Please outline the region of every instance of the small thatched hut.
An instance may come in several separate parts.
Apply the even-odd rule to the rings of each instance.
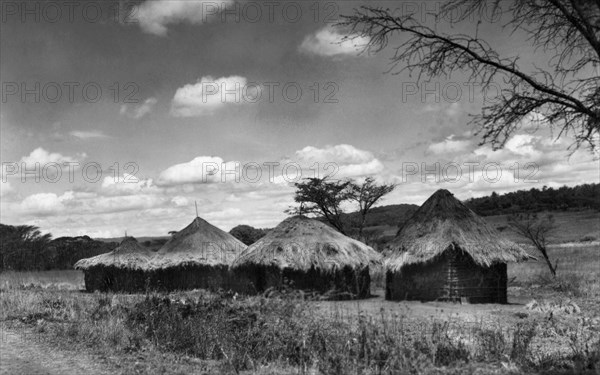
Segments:
[[[507,303],[507,263],[522,261],[532,258],[518,245],[504,238],[481,218],[459,201],[449,191],[441,189],[434,193],[415,213],[404,225],[386,248],[383,265],[387,268],[386,283],[386,300],[439,300],[462,301],[473,303]]]
[[[146,270],[149,261],[152,255],[152,252],[139,244],[135,238],[131,237],[126,237],[117,248],[108,253],[98,255],[94,257],[79,260],[74,266],[75,269],[82,270],[84,274],[85,286],[87,291],[112,291],[133,292],[144,291],[148,283],[148,276]]]
[[[152,274],[152,287],[161,290],[173,290],[194,289],[198,288],[216,290],[220,288],[229,289],[229,266],[232,262],[247,246],[228,233],[223,231],[197,216],[192,223],[182,230],[174,234],[171,239],[160,248],[148,266]]]
[[[242,253],[234,262],[232,266],[234,274],[244,281],[245,290],[237,290],[249,293],[262,292],[272,287],[279,288],[285,285],[295,289],[329,294],[338,298],[364,298],[370,295],[370,285],[369,266],[380,261],[380,255],[367,245],[345,236],[322,222],[302,216],[294,216],[285,220]]]

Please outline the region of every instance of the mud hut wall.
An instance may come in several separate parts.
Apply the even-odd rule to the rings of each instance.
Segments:
[[[249,266],[243,266],[228,270],[228,289],[241,294],[257,294],[263,291],[263,290],[259,288],[259,272],[264,272],[261,267],[251,265]]]
[[[483,267],[475,264],[469,256],[452,252],[425,264],[417,264],[405,266],[398,272],[388,272],[386,276],[386,299],[393,300],[443,300],[458,301],[465,300],[471,303],[507,303],[506,290],[507,285],[506,264],[497,264],[490,267]]]
[[[91,267],[84,271],[84,278],[86,291],[91,292],[95,291],[108,292],[141,292],[145,291],[148,284],[149,275],[143,271],[139,270],[134,270],[110,266],[96,266]]]
[[[339,270],[331,272],[324,272],[313,268],[307,271],[298,270],[287,268],[281,270],[277,267],[263,266],[247,266],[236,268],[236,272],[240,280],[243,280],[241,286],[239,282],[234,290],[247,293],[260,293],[270,288],[274,288],[278,289],[285,286],[294,289],[324,293],[334,290],[338,292],[343,292],[355,294],[361,299],[370,295],[370,276],[368,267],[356,271],[349,267]]]
[[[181,265],[183,266],[171,267],[157,270],[151,275],[150,288],[161,291],[187,290],[194,289],[206,289],[210,290],[227,289],[229,280],[227,266]]]

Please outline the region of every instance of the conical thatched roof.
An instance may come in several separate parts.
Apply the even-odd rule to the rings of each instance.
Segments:
[[[111,266],[119,268],[138,269],[145,269],[153,253],[149,250],[138,243],[136,239],[132,237],[126,237],[117,248],[110,252],[89,258],[79,260],[74,266],[75,269],[85,270],[91,267],[98,266]]]
[[[174,234],[170,240],[161,247],[156,255],[150,263],[150,268],[154,269],[190,265],[207,265],[211,266],[222,265],[229,265],[247,246],[228,233],[216,227],[199,217],[196,217],[193,222],[182,230]]]
[[[448,249],[460,249],[469,254],[476,263],[482,266],[489,266],[495,263],[517,262],[533,258],[518,245],[502,237],[501,234],[457,199],[448,190],[442,189],[434,193],[415,213],[404,225],[386,248],[384,264],[388,270],[396,271],[405,265],[428,262]]]
[[[295,216],[286,219],[243,252],[234,262],[233,267],[237,267],[245,265],[257,265],[276,266],[280,268],[290,268],[307,271],[313,266],[317,269],[329,271],[347,266],[354,268],[360,268],[380,261],[381,256],[370,247],[360,242],[341,234],[334,229],[319,221],[302,216]]]

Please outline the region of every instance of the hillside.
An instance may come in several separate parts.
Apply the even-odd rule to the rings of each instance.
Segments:
[[[409,219],[419,206],[412,204],[398,204],[396,205],[389,205],[376,207],[372,208],[366,219],[366,227],[389,226],[399,226]],[[358,212],[347,213],[342,215],[342,220],[351,227],[354,226],[353,223],[357,223],[360,217]]]
[[[521,190],[500,195],[494,192],[489,196],[478,198],[473,198],[464,202],[467,206],[480,215],[485,216],[518,213],[529,213],[547,211],[572,211],[592,209],[596,210],[600,210],[600,184],[585,184],[572,187],[564,186],[556,189],[543,186],[542,190],[534,188],[527,190]]]

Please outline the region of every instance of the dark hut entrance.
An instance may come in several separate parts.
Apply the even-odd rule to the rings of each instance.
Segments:
[[[507,297],[506,291],[507,285],[507,268],[505,263],[497,263],[488,267],[477,265],[468,254],[459,250],[448,250],[426,263],[411,264],[404,266],[400,272],[388,272],[386,276],[386,299],[391,300],[451,301],[456,302],[481,303],[507,303]]]

